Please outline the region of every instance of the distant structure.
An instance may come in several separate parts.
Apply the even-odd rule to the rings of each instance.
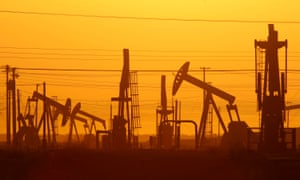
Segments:
[[[285,112],[285,95],[287,92],[287,40],[283,41],[278,41],[278,32],[274,30],[274,25],[269,23],[268,27],[269,31],[269,35],[267,41],[259,41],[255,40],[255,67],[256,89],[258,106],[258,110],[260,113],[261,122],[260,123],[260,135],[259,139],[258,150],[265,152],[281,152],[286,150],[288,144],[292,144],[291,148],[295,148],[295,133],[293,129],[284,128]],[[280,72],[278,54],[278,49],[285,47],[285,63],[284,71]],[[292,136],[291,138],[287,136]]]
[[[172,139],[174,134],[175,122],[176,119],[175,114],[174,106],[168,106],[167,103],[166,82],[166,76],[162,74],[161,79],[161,102],[160,106],[157,107],[156,112],[156,131],[158,139],[158,147],[161,148],[167,149],[172,148]],[[170,116],[172,117],[170,119],[169,115]]]
[[[202,147],[207,142],[206,133],[206,128],[208,118],[209,110],[211,104],[217,116],[222,128],[224,132],[223,141],[227,147],[231,148],[237,144],[242,147],[246,145],[247,135],[247,125],[245,122],[241,121],[238,112],[237,107],[234,103],[235,97],[228,93],[222,90],[200,80],[188,74],[189,64],[191,63],[185,62],[178,71],[174,80],[172,92],[173,96],[176,94],[183,81],[184,80],[206,91],[204,100],[203,109],[196,140],[197,142],[197,147]],[[220,97],[228,102],[227,108],[230,119],[229,128],[228,131],[216,104],[213,97],[214,95]],[[232,109],[236,113],[236,117],[235,121],[234,121],[231,113]]]
[[[86,133],[89,137],[93,136],[93,131],[97,133],[96,122],[100,122],[104,129],[106,129],[106,122],[102,119],[82,110],[81,109],[81,104],[79,103],[71,110],[71,99],[67,99],[65,104],[62,104],[46,96],[46,82],[43,83],[43,94],[39,93],[37,90],[33,92],[32,97],[28,97],[24,113],[22,113],[21,108],[20,91],[16,87],[16,79],[18,76],[16,72],[16,68],[11,68],[7,65],[6,69],[7,81],[7,86],[6,125],[6,143],[13,148],[22,150],[27,149],[36,149],[49,147],[53,147],[57,145],[57,126],[58,116],[62,114],[61,126],[65,126],[69,122],[70,127],[69,132],[69,137],[68,142],[70,143],[72,139],[72,133],[74,129],[79,143],[79,136],[75,122],[75,120],[78,121],[83,122],[85,131],[87,129]],[[39,113],[39,108],[38,101],[42,101],[42,114]]]
[[[195,144],[195,148],[196,150],[198,146],[197,143],[197,123],[192,120],[182,120],[181,117],[181,102],[177,100],[175,100],[174,104],[172,101],[172,106],[168,106],[168,103],[166,89],[166,76],[162,74],[161,79],[161,104],[157,107],[156,112],[157,137],[157,144],[155,144],[156,147],[160,149],[174,149],[179,150],[181,147],[181,125],[184,124],[189,124],[194,126]],[[156,143],[152,138],[152,142]],[[152,144],[151,147],[153,147]]]
[[[11,67],[7,65],[6,68],[6,141],[8,145],[11,145],[12,141],[15,146],[16,143],[15,138],[16,140],[17,126],[17,109],[16,100],[17,102],[16,95],[16,79],[18,76],[16,72],[16,68],[11,68]]]
[[[112,97],[111,100],[118,102],[118,114],[112,117],[112,133],[111,131],[112,148],[116,150],[122,150],[132,148],[134,144],[137,144],[137,138],[134,134],[134,129],[140,127],[140,122],[138,94],[137,77],[136,72],[130,74],[129,57],[129,49],[123,49],[123,61],[124,59],[123,67],[120,84],[119,89],[119,97]]]

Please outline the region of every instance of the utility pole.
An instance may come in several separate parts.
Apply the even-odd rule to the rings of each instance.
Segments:
[[[15,70],[17,69],[13,68],[12,71],[12,85],[11,83],[12,87],[12,112],[13,118],[12,116],[13,123],[12,121],[13,128],[12,126],[13,130],[13,142],[15,146],[16,144],[16,120],[17,122],[16,115],[16,85],[15,81],[16,75]]]
[[[210,124],[209,129],[210,134],[211,136],[213,131],[212,116],[212,112],[211,107],[209,104],[209,108],[208,110],[209,116],[208,114],[206,122]],[[206,83],[206,70],[210,69],[210,67],[201,67],[199,68],[203,70],[203,82]],[[207,96],[207,92],[204,88],[203,91],[203,105],[205,104],[206,94]],[[208,103],[210,104],[210,102]],[[204,106],[203,107],[204,109]]]
[[[11,141],[11,135],[10,118],[10,89],[9,72],[10,68],[7,64],[6,69],[6,140],[8,145],[10,145]]]
[[[206,82],[206,70],[211,68],[209,67],[201,67],[199,68],[203,70],[203,82]],[[206,92],[205,88],[203,91],[203,105],[205,101]]]
[[[36,128],[38,125],[38,100],[36,100],[35,111],[35,118],[36,116],[35,120],[35,124],[34,124]],[[36,92],[38,92],[38,90],[39,84],[36,84]]]
[[[10,68],[7,64],[6,69],[6,91],[7,98],[6,96],[6,129],[7,137],[6,135],[7,140],[7,144],[10,145],[11,143],[12,140],[13,142],[13,144],[16,145],[16,132],[17,128],[16,125],[17,120],[16,103],[16,80],[17,76],[16,72],[16,68]],[[12,131],[12,138],[11,135],[11,129]],[[12,71],[12,74],[9,73]],[[11,123],[11,119],[12,117],[12,121]],[[12,108],[12,112],[11,110]],[[12,124],[12,128],[11,126]]]
[[[43,108],[44,112],[43,117],[43,147],[46,148],[46,84],[44,81],[43,86],[43,91],[44,101]]]
[[[17,89],[17,109],[18,119],[21,114],[20,105],[20,91],[21,90]],[[18,128],[20,131],[21,124],[19,120],[18,124]],[[30,113],[30,110],[29,111]]]

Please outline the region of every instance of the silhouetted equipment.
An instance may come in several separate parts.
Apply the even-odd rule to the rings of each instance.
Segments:
[[[206,93],[204,102],[204,106],[202,114],[199,128],[198,133],[198,137],[197,139],[200,146],[205,142],[205,136],[206,122],[208,114],[209,105],[210,103],[213,107],[224,132],[224,137],[226,137],[225,143],[228,142],[242,143],[245,144],[245,140],[244,138],[242,142],[238,139],[234,139],[235,137],[229,132],[230,135],[228,136],[228,132],[215,102],[212,95],[215,95],[229,102],[228,106],[227,104],[227,108],[229,115],[230,119],[233,123],[232,119],[231,110],[235,110],[237,119],[238,120],[237,124],[241,124],[240,122],[239,115],[237,110],[237,106],[232,104],[234,103],[235,97],[223,91],[196,78],[187,74],[189,66],[189,62],[186,62],[178,71],[174,80],[172,93],[174,96],[177,92],[183,80],[185,80],[196,86],[206,90]],[[244,134],[248,134],[247,133],[247,129],[242,126],[238,126],[238,127],[243,129]],[[245,136],[246,139],[246,135]]]
[[[55,144],[56,142],[56,135],[54,122],[57,118],[59,114],[62,114],[63,118],[62,119],[62,125],[66,125],[65,124],[67,120],[70,116],[71,106],[71,100],[67,98],[65,105],[61,104],[54,100],[50,98],[35,91],[33,94],[32,99],[41,100],[44,104],[44,108],[41,119],[37,127],[38,132],[42,124],[47,127],[45,127],[43,127],[43,132],[45,128],[46,128],[46,133],[48,137],[47,139],[46,137],[46,144],[52,143]],[[52,108],[56,109],[54,110],[56,111],[52,111]],[[45,133],[44,131],[43,133],[43,137]]]
[[[68,98],[66,101],[65,105],[62,104],[48,97],[43,95],[36,91],[35,92],[34,90],[33,95],[31,100],[40,100],[44,102],[46,102],[46,106],[55,108],[54,111],[50,111],[52,110],[48,111],[54,114],[50,116],[54,117],[53,118],[53,119],[57,119],[58,115],[61,114],[62,114],[63,118],[62,119],[62,126],[66,125],[67,121],[70,116],[71,106],[71,99]]]
[[[293,105],[285,106],[286,114],[287,114],[286,117],[286,127],[289,128],[289,121],[290,123],[289,116],[289,111],[292,110],[300,109],[300,104],[297,104]]]
[[[84,124],[84,128],[88,130],[86,133],[85,140],[93,142],[87,138],[92,137],[93,137],[92,135],[93,129],[96,135],[97,131],[96,124],[95,122],[97,122],[101,123],[104,129],[106,129],[106,121],[89,113],[82,110],[81,109],[81,103],[77,103],[73,109],[72,110],[70,117],[70,126],[69,137],[68,142],[70,143],[72,141],[73,129],[74,128],[77,138],[78,142],[80,140],[78,132],[75,121],[77,120],[83,123]],[[88,119],[90,119],[90,123],[89,123]]]
[[[114,149],[123,149],[132,147],[132,141],[135,138],[134,133],[134,129],[140,127],[140,119],[139,112],[138,95],[137,78],[136,74],[130,76],[129,63],[129,49],[123,49],[123,61],[124,59],[123,67],[120,84],[119,89],[119,97],[114,97],[110,100],[118,102],[118,114],[113,116],[112,120],[113,124],[112,131],[111,136],[112,134],[112,145]],[[132,92],[129,95],[129,89]],[[131,101],[131,106],[130,104]]]
[[[180,103],[176,99],[175,104],[175,108],[174,105],[170,106],[167,106],[167,102],[166,83],[166,79],[165,75],[161,75],[161,102],[160,106],[157,107],[156,112],[156,124],[157,144],[158,148],[167,149],[176,148],[174,149],[179,149],[180,147],[181,125],[183,123],[187,124],[188,123],[193,125],[195,129],[195,142],[197,142],[197,125],[194,121],[190,120],[181,120],[180,107]],[[197,147],[197,143],[195,143],[195,147]],[[154,140],[152,136],[152,141]]]
[[[6,79],[7,83],[6,88],[6,93],[7,97],[6,102],[6,132],[7,138],[6,136],[7,142],[7,144],[11,144],[11,140],[13,140],[13,144],[16,145],[16,134],[17,130],[16,123],[17,125],[16,98],[16,79],[18,76],[16,73],[16,68],[10,68],[7,64],[6,69]],[[11,135],[11,129],[12,131],[12,138]],[[11,126],[12,124],[12,128]]]
[[[40,146],[39,133],[43,125],[43,146],[50,145],[56,145],[56,140],[55,121],[60,113],[63,116],[62,121],[62,126],[66,125],[67,120],[70,116],[71,104],[71,100],[68,98],[65,105],[61,104],[54,100],[34,90],[32,97],[28,98],[24,116],[20,112],[18,118],[20,126],[18,133],[18,137],[17,141],[20,148],[26,146],[32,148]],[[39,121],[35,126],[33,120],[37,113],[32,114],[30,106],[30,103],[40,101],[44,102],[44,107],[43,112]]]
[[[267,41],[259,41],[255,40],[255,68],[256,88],[258,107],[258,109],[261,114],[260,135],[258,149],[265,152],[278,152],[286,150],[287,142],[287,133],[285,133],[284,125],[285,111],[285,93],[287,93],[287,40],[283,41],[278,41],[278,32],[274,30],[274,24],[268,24],[269,31],[269,35]],[[285,63],[284,72],[280,72],[278,56],[278,49],[283,48],[281,47],[285,47]],[[260,66],[264,65],[264,69]],[[260,59],[257,57],[263,57]]]
[[[38,148],[40,145],[40,141],[37,130],[36,129],[33,121],[34,115],[26,114],[24,117],[20,110],[20,97],[19,88],[17,91],[18,118],[17,116],[18,124],[18,130],[16,134],[15,141],[16,144],[18,148],[22,148],[22,149],[26,148],[27,149],[31,149]],[[30,107],[28,103],[27,103],[25,111],[26,113],[26,110],[30,112]]]
[[[206,125],[205,136],[209,137],[207,136],[213,137],[213,107],[210,105],[209,104],[208,110],[208,114],[206,122]],[[207,83],[206,82],[206,70],[211,68],[207,67],[201,67],[199,68],[203,70],[203,82]],[[203,104],[205,104],[206,91],[207,90],[203,89]]]
[[[168,142],[165,142],[165,144],[162,144],[162,141],[159,145],[161,149],[163,145],[168,144],[172,142],[172,135],[168,134],[174,131],[172,130],[174,129],[169,129],[171,127],[172,128],[170,124],[174,124],[175,127],[180,127],[182,123],[188,123],[193,125],[194,127],[195,145],[195,149],[197,149],[198,148],[197,125],[195,121],[191,120],[165,120],[161,122],[159,132],[160,130],[159,134],[160,136],[158,137]],[[177,134],[178,132],[177,138],[175,135],[175,148],[178,149],[180,148],[180,128],[179,128]],[[164,124],[169,124],[168,126],[164,126]],[[168,145],[167,148],[170,148]],[[167,129],[163,129],[165,128],[169,128]],[[170,137],[171,135],[171,139]],[[161,141],[163,140],[159,140]],[[163,139],[164,138],[166,139]],[[176,142],[177,141],[179,142]]]
[[[93,134],[93,129],[96,135],[97,130],[96,126],[96,122],[100,122],[104,129],[106,128],[106,122],[102,119],[82,110],[81,109],[81,104],[77,103],[75,107],[71,110],[71,99],[67,99],[65,104],[62,104],[48,97],[44,94],[34,91],[32,97],[28,98],[26,106],[24,116],[20,111],[20,103],[18,97],[18,116],[19,128],[18,132],[16,136],[16,142],[19,147],[35,148],[40,147],[41,144],[39,136],[41,127],[43,129],[42,136],[43,146],[54,145],[56,144],[56,136],[57,134],[55,124],[58,120],[58,116],[62,115],[61,127],[66,126],[70,122],[69,136],[68,140],[69,144],[72,140],[72,132],[74,128],[79,142],[79,136],[75,121],[83,122],[83,126],[85,130],[87,129],[84,139],[90,142],[95,143],[95,139],[91,139],[91,137],[95,137]],[[36,106],[38,101],[42,101],[44,108],[39,121],[35,125],[34,120],[35,116],[37,116],[37,108],[30,108],[32,101]],[[36,110],[32,113],[32,109]]]
[[[130,71],[130,81],[129,81],[131,100],[131,117],[132,121],[131,125],[132,133],[131,133],[134,138],[135,136],[135,131],[133,131],[137,128],[141,128],[140,119],[139,97],[138,84],[138,80],[137,71]]]
[[[78,143],[80,140],[79,134],[77,128],[75,120],[76,121],[81,121],[79,122],[83,123],[83,128],[88,127],[88,124],[87,119],[80,117],[76,116],[76,115],[80,110],[81,106],[80,102],[79,104],[78,102],[72,110],[70,116],[70,124],[69,135],[68,142],[70,143],[72,142],[73,132],[73,130],[74,128],[75,132],[77,139]]]
[[[100,147],[99,138],[101,134],[102,136],[102,149],[105,150],[111,150],[112,148],[112,138],[111,131],[105,130],[97,130],[96,133],[96,148],[99,149]]]
[[[172,144],[172,139],[174,132],[175,123],[175,119],[174,106],[168,107],[167,104],[166,84],[166,76],[164,75],[162,76],[161,77],[161,102],[160,106],[157,107],[156,112],[156,131],[158,143],[158,147],[161,148],[171,148]],[[169,115],[171,115],[172,119],[173,120],[169,121]]]

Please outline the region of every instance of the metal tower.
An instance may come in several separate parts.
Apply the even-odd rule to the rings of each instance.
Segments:
[[[287,53],[287,40],[283,41],[278,41],[278,32],[274,30],[274,25],[269,23],[269,35],[267,41],[259,41],[255,40],[255,57],[256,89],[258,104],[258,110],[260,111],[261,119],[260,130],[259,150],[267,152],[276,152],[284,150],[286,145],[285,139],[284,126],[283,126],[285,110],[285,94],[287,91]],[[278,56],[278,49],[283,48],[281,47],[285,47],[285,65],[284,72],[280,72]],[[260,70],[261,62],[258,61],[258,57],[262,57],[260,53],[264,53],[264,71]]]

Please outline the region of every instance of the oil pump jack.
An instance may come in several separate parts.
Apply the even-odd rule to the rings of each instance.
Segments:
[[[41,145],[40,143],[39,134],[41,127],[43,130],[43,145],[49,144],[51,143],[52,145],[56,144],[56,134],[54,122],[58,117],[60,113],[63,116],[62,121],[63,126],[66,122],[70,115],[71,101],[70,99],[67,99],[65,105],[61,104],[50,98],[34,90],[32,97],[28,98],[27,105],[24,115],[20,112],[20,108],[18,104],[19,116],[18,114],[19,127],[19,131],[17,132],[16,141],[18,146],[21,147],[26,146],[30,148],[35,148]],[[39,100],[43,101],[44,105],[44,109],[40,120],[34,124],[33,121],[34,116],[38,116],[36,111],[33,115],[30,111],[30,102],[36,102]]]
[[[78,142],[79,140],[78,130],[77,129],[75,120],[77,120],[83,123],[84,125],[85,131],[87,128],[88,132],[86,132],[87,137],[91,137],[93,131],[94,129],[95,133],[97,132],[96,123],[97,122],[101,123],[101,124],[105,130],[106,128],[106,121],[89,113],[85,111],[81,110],[81,103],[77,103],[73,109],[72,110],[70,116],[70,122],[69,137],[68,142],[71,143],[73,134],[73,130],[74,128],[77,138]],[[90,139],[85,139],[88,141],[93,141]],[[90,123],[89,124],[88,119],[90,119]]]
[[[156,120],[158,143],[159,148],[170,148],[172,144],[171,145],[172,139],[174,126],[175,116],[174,106],[170,107],[167,106],[167,102],[166,85],[166,76],[164,75],[162,76],[161,77],[161,103],[159,107],[157,107],[156,112]],[[169,120],[169,115],[171,115],[173,120]]]
[[[129,67],[129,49],[123,49],[123,61],[124,59],[123,67],[120,84],[119,89],[119,97],[111,97],[111,101],[118,101],[118,114],[112,117],[112,130],[111,135],[112,145],[113,149],[118,150],[132,148],[132,144],[135,138],[134,133],[134,129],[140,127],[139,118],[139,111],[137,87],[137,82],[132,82],[138,79],[130,72]],[[137,140],[134,141],[137,143]]]
[[[258,106],[258,110],[261,116],[260,131],[260,135],[258,147],[258,150],[265,152],[281,152],[286,150],[288,130],[284,128],[285,110],[285,95],[287,92],[287,40],[283,41],[278,41],[278,32],[274,30],[274,24],[268,24],[269,35],[267,41],[259,41],[255,40],[255,67],[256,89]],[[284,71],[280,73],[278,54],[278,49],[282,48],[285,47],[285,63]],[[264,64],[264,69],[260,66]],[[258,57],[264,57],[260,59]]]
[[[176,94],[183,81],[184,80],[202,89],[206,90],[206,93],[204,101],[203,110],[200,122],[198,133],[197,144],[199,148],[204,144],[206,139],[205,136],[206,123],[208,115],[209,105],[211,104],[218,118],[220,124],[224,132],[224,137],[226,137],[225,143],[230,143],[230,145],[237,144],[247,144],[245,143],[247,136],[247,126],[245,122],[241,121],[238,112],[237,107],[234,103],[235,97],[217,88],[198,79],[188,74],[189,62],[186,62],[178,71],[174,80],[172,92],[173,96]],[[212,96],[215,95],[227,101],[228,101],[227,109],[230,117],[229,132],[226,127],[216,104]],[[236,112],[237,121],[233,121],[231,113],[232,109]],[[237,134],[241,138],[236,138]]]
[[[192,120],[182,120],[180,116],[181,116],[180,103],[176,99],[175,104],[175,108],[174,105],[170,106],[167,106],[166,82],[166,78],[165,75],[161,75],[161,105],[157,107],[156,112],[157,126],[158,148],[165,149],[175,148],[178,149],[180,148],[181,124],[185,123],[186,124],[191,124],[194,126],[195,132],[195,148],[196,150],[198,146],[197,143],[197,123]],[[174,137],[175,142],[173,147],[172,140],[173,136]],[[170,114],[172,119],[169,119]],[[160,114],[160,119],[159,117]]]
[[[69,137],[68,142],[71,143],[72,139],[72,133],[74,128],[77,137],[79,142],[79,136],[76,125],[75,121],[79,121],[83,123],[84,128],[88,130],[85,134],[92,135],[93,130],[97,131],[96,122],[101,123],[105,130],[106,127],[106,122],[102,119],[91,114],[85,111],[81,110],[81,103],[77,103],[75,107],[71,110],[71,99],[67,99],[65,104],[62,104],[34,90],[32,97],[28,98],[26,106],[24,116],[20,111],[20,104],[18,100],[18,114],[19,130],[16,136],[16,142],[19,147],[24,147],[35,148],[41,145],[39,134],[41,129],[43,129],[43,139],[44,143],[54,145],[56,144],[56,136],[57,134],[55,125],[55,121],[57,121],[60,114],[62,115],[62,119],[61,124],[62,127],[66,126],[68,122],[70,122]],[[31,102],[35,103],[35,107],[38,101],[42,101],[44,104],[44,109],[40,120],[34,123],[34,117],[37,118],[37,111],[36,107],[34,113],[31,112]]]

